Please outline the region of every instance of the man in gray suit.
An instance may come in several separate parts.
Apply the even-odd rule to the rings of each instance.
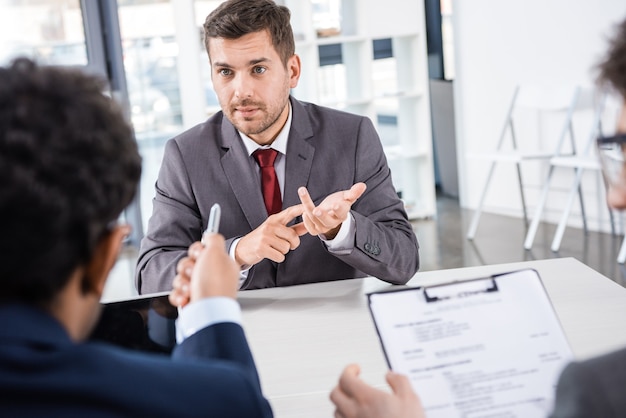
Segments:
[[[611,418],[626,417],[626,397],[623,392],[626,387],[626,348],[581,362],[571,362],[562,372],[557,385],[555,403],[551,418]],[[425,414],[419,398],[413,390],[410,382],[406,376],[390,371],[386,377],[393,393],[385,392],[369,385],[359,378],[359,365],[351,364],[344,369],[338,384],[331,393],[331,399],[336,407],[335,416],[346,418],[384,418],[388,417],[403,418],[424,418]],[[608,86],[622,96],[624,101],[615,136],[598,139],[604,176],[608,187],[607,201],[615,209],[626,209],[626,19],[619,26],[606,57],[599,66],[599,84]],[[602,158],[606,150],[618,151],[611,154],[611,158]]]
[[[222,208],[220,231],[226,238],[227,250],[241,268],[241,289],[251,289],[344,279],[371,275],[394,284],[405,284],[419,268],[418,243],[403,206],[392,183],[391,174],[378,136],[370,119],[298,101],[290,95],[290,89],[297,86],[301,69],[300,58],[296,55],[289,10],[269,0],[229,1],[223,3],[207,17],[204,27],[212,79],[222,110],[201,124],[168,141],[157,182],[153,211],[146,235],[141,244],[136,276],[138,291],[145,293],[170,290],[178,261],[183,258],[190,244],[200,239],[213,204],[219,203]],[[273,165],[260,169],[255,160],[258,149],[277,154]],[[261,181],[269,181],[274,194],[268,197],[261,189]],[[266,180],[267,169],[272,177]]]

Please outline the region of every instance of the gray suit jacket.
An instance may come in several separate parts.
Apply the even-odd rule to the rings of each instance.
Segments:
[[[319,238],[305,234],[298,248],[288,253],[284,262],[279,264],[266,259],[252,267],[241,289],[273,287],[360,277],[371,275],[391,283],[405,284],[419,268],[418,243],[401,201],[397,195],[379,138],[370,120],[363,117],[291,99],[293,115],[286,156],[283,208],[301,203],[296,190],[305,185],[316,205],[333,192],[349,189],[355,182],[366,182],[367,190],[352,207],[356,227],[355,248],[350,254],[333,254]],[[226,238],[228,248],[234,239],[245,235],[265,221],[267,214],[263,201],[259,176],[253,158],[249,156],[235,127],[219,112],[203,123],[168,141],[157,182],[152,214],[146,235],[142,241],[136,274],[136,283],[140,293],[170,290],[178,260],[185,256],[189,245],[198,240],[207,224],[211,206],[218,202],[222,208],[220,231]]]
[[[582,362],[575,362],[568,365],[561,374],[557,387],[555,406],[551,418],[609,418],[626,417],[626,397],[624,393],[626,386],[626,348]]]

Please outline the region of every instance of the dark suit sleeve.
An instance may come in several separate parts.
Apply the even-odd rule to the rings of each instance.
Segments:
[[[176,346],[172,355],[174,360],[189,359],[218,359],[233,362],[237,364],[248,373],[250,377],[260,389],[260,384],[254,361],[242,327],[237,324],[229,322],[224,322],[207,327],[195,333],[186,339],[181,344]]]
[[[618,416],[613,413],[609,402],[604,393],[603,386],[597,378],[596,371],[587,363],[571,363],[564,370],[560,376],[556,391],[556,397],[554,409],[549,418],[578,418],[601,417],[607,418]],[[607,373],[612,373],[612,370],[606,370]]]
[[[172,357],[174,361],[213,361],[217,360],[229,363],[237,370],[245,375],[253,393],[252,399],[257,399],[260,409],[263,413],[255,416],[271,417],[272,413],[270,406],[262,393],[260,381],[253,358],[242,327],[236,323],[224,322],[207,327],[197,332],[185,340],[173,350]]]
[[[359,270],[385,281],[396,284],[405,284],[419,269],[419,256],[417,239],[409,222],[402,202],[399,198],[393,185],[391,175],[380,140],[370,120],[363,118],[359,126],[358,139],[355,158],[356,174],[355,182],[365,182],[367,186],[365,193],[355,203],[352,208],[356,229],[355,250],[346,255],[337,255],[337,257]]]
[[[167,290],[171,289],[177,262],[186,255],[189,246],[200,238],[202,228],[200,214],[187,171],[186,165],[177,144],[173,139],[166,143],[162,164],[155,187],[156,193],[153,202],[153,212],[149,222],[147,235],[142,239],[136,272],[136,285],[140,293],[144,294]]]

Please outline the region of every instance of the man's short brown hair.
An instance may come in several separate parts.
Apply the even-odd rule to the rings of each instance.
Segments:
[[[224,2],[208,15],[204,24],[204,40],[206,49],[210,60],[209,41],[212,38],[237,39],[248,34],[267,30],[271,37],[273,46],[279,55],[286,68],[288,60],[295,54],[295,43],[290,20],[290,12],[288,8],[277,4],[270,0],[229,0]]]

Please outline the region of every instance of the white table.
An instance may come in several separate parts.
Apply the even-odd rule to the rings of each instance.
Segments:
[[[288,287],[256,290],[240,292],[238,299],[243,309],[244,326],[257,364],[264,392],[272,404],[276,417],[332,417],[333,406],[328,397],[345,365],[354,362],[360,364],[364,381],[385,389],[384,375],[387,369],[382,350],[366,305],[365,293],[389,288],[393,286],[373,278],[366,278]],[[576,357],[582,360],[626,345],[626,289],[573,258],[554,259],[436,271],[419,273],[409,282],[410,286],[430,285],[456,280],[471,279],[526,268],[536,269],[540,274]]]

